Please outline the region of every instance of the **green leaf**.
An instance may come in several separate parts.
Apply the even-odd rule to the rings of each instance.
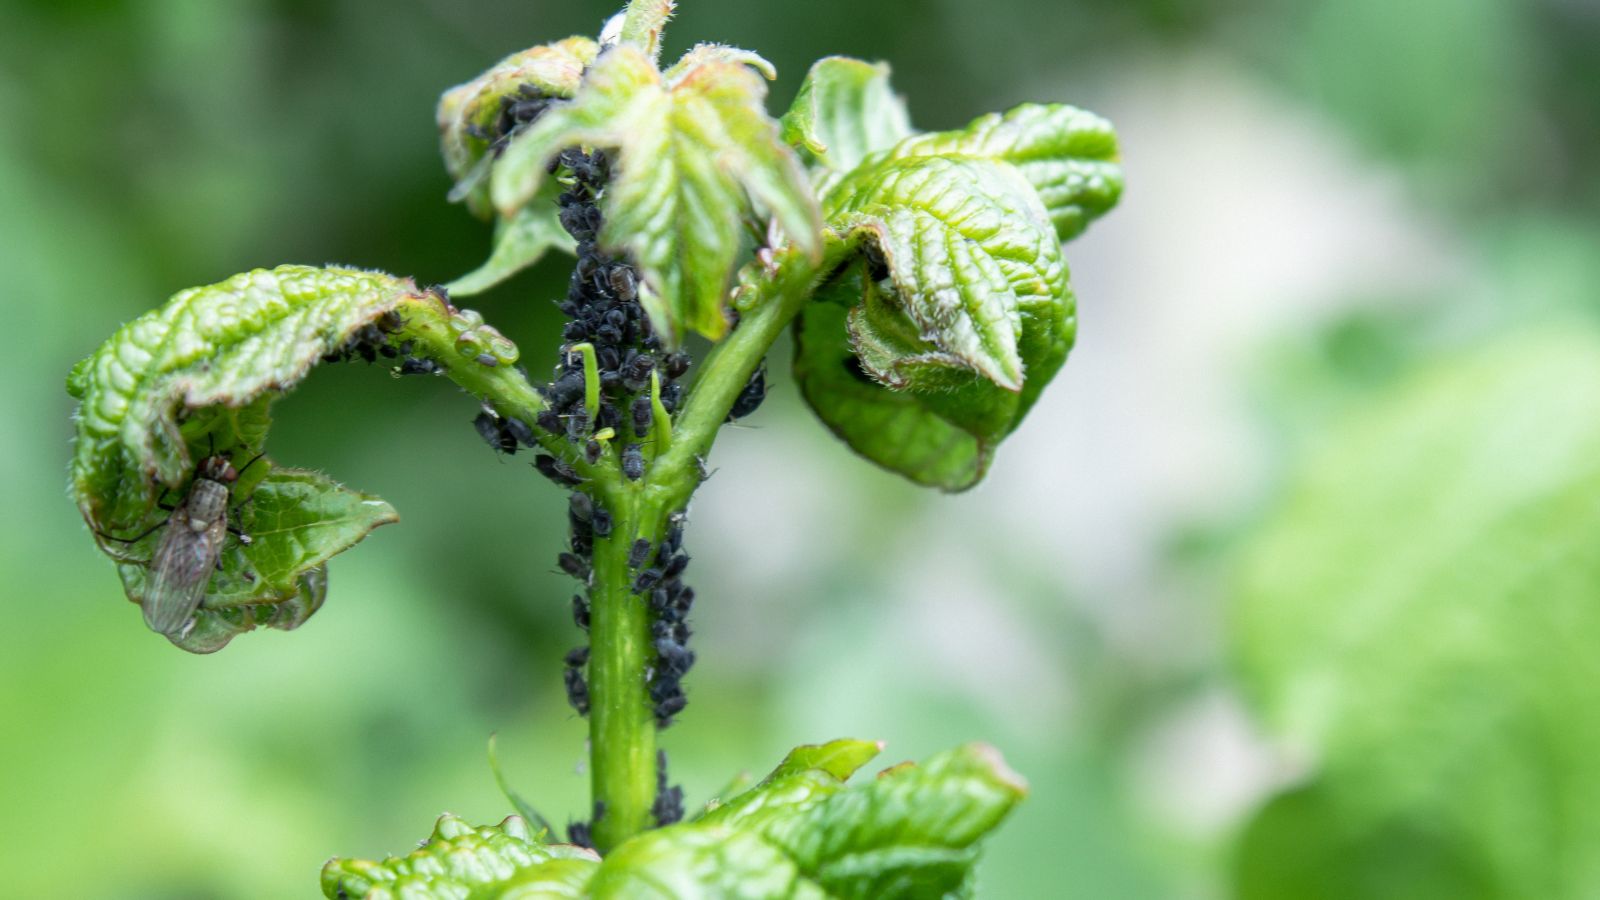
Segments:
[[[452,281],[444,287],[452,296],[463,297],[481,293],[499,284],[539,261],[548,250],[555,249],[571,253],[575,246],[574,241],[561,225],[558,208],[552,203],[527,206],[508,219],[499,220],[496,229],[495,247],[489,259],[477,269]]]
[[[229,540],[220,568],[212,577],[193,629],[173,642],[191,652],[214,653],[236,635],[262,625],[293,631],[320,607],[326,593],[326,560],[354,545],[378,526],[399,521],[392,506],[377,498],[347,490],[319,473],[288,469],[273,469],[239,504],[241,523],[252,541],[247,545]],[[149,570],[142,560],[149,559],[160,537],[159,531],[121,550],[138,561],[123,562],[117,567],[128,597],[138,603],[145,595]]]
[[[323,870],[323,889],[327,897],[496,898],[752,898],[941,898],[968,894],[978,841],[999,824],[1025,793],[1025,787],[991,748],[972,744],[936,756],[922,764],[890,767],[869,783],[850,789],[843,781],[881,749],[873,742],[838,741],[795,750],[763,783],[696,820],[641,834],[621,844],[596,865],[592,857],[567,848],[539,845],[515,816],[497,829],[470,829],[450,816],[442,819],[433,839],[408,857],[376,863],[335,859]],[[563,851],[565,862],[546,857]]]
[[[1349,874],[1352,887],[1339,897],[1439,896],[1580,897],[1600,886],[1600,807],[1584,799],[1600,795],[1600,694],[1600,655],[1600,498],[1600,337],[1582,328],[1512,337],[1416,372],[1324,436],[1297,476],[1286,500],[1246,551],[1233,622],[1236,656],[1245,684],[1266,725],[1315,763],[1305,795],[1268,806],[1243,848],[1241,869],[1251,896],[1325,896],[1314,883],[1332,869]],[[1476,885],[1457,894],[1405,891],[1407,873],[1378,877],[1394,859],[1410,859],[1431,884]],[[1304,842],[1272,841],[1271,824],[1292,818],[1307,831]]]
[[[1109,121],[1089,112],[1061,104],[1024,104],[1002,115],[990,113],[974,121],[965,130],[923,134],[907,139],[888,152],[894,158],[952,155],[972,156],[1010,163],[1034,186],[1061,241],[1067,241],[1081,233],[1094,220],[1110,210],[1119,200],[1124,184],[1116,135]]]
[[[853,170],[873,152],[887,149],[913,134],[904,101],[889,88],[889,67],[883,63],[871,64],[851,57],[826,57],[813,64],[791,107],[781,120],[783,139],[798,150],[807,162],[822,170],[813,177],[824,178]]]
[[[234,635],[261,625],[296,627],[319,606],[326,587],[325,562],[397,516],[383,501],[348,490],[315,473],[278,469],[260,456],[270,422],[270,405],[327,355],[341,350],[353,337],[397,343],[414,334],[439,357],[437,342],[448,340],[478,357],[515,362],[515,348],[487,326],[405,279],[358,270],[285,266],[245,273],[215,285],[182,291],[160,308],[128,324],[71,372],[68,390],[80,399],[71,480],[72,492],[101,549],[115,560],[130,600],[145,602],[149,567],[168,528],[162,497],[180,508],[193,489],[200,459],[216,453],[243,473],[229,488],[229,521],[253,535],[249,547],[230,537],[213,544],[220,568],[207,585],[193,628],[175,641],[187,649],[210,653]]]
[[[836,186],[825,202],[831,229],[863,247],[864,257],[826,286],[796,324],[795,375],[808,402],[828,426],[864,456],[915,481],[953,491],[969,488],[981,479],[1000,440],[1015,429],[1065,359],[1075,335],[1074,303],[1057,239],[1032,187],[1008,164],[961,156],[886,158],[854,171]]]
[[[565,99],[573,97],[585,68],[594,61],[599,46],[587,37],[572,37],[565,40],[514,53],[470,81],[447,90],[440,98],[436,115],[441,138],[441,150],[448,171],[456,183],[452,196],[467,200],[470,210],[486,219],[492,212],[484,179],[493,156],[492,148],[508,135],[502,133],[503,103],[536,98]]]
[[[514,137],[492,173],[492,196],[502,215],[510,216],[533,201],[548,174],[547,165],[564,148],[582,145],[616,151],[613,180],[600,199],[605,220],[599,241],[609,249],[628,253],[643,277],[641,299],[656,330],[670,345],[687,329],[715,340],[727,333],[726,292],[741,240],[740,221],[747,216],[771,216],[794,243],[812,253],[820,252],[819,215],[799,163],[777,136],[777,127],[761,108],[766,89],[759,75],[726,48],[698,49],[665,76],[635,47],[619,46],[604,53],[589,70],[573,102],[549,110],[526,131]]]
[[[438,821],[432,835],[420,848],[404,857],[391,857],[379,862],[333,858],[322,868],[321,890],[327,898],[370,898],[374,900],[399,900],[405,898],[451,898],[465,900],[470,897],[577,897],[599,864],[599,857],[589,850],[569,845],[540,844],[524,820],[512,815],[497,826],[473,827],[455,816],[444,815]]]

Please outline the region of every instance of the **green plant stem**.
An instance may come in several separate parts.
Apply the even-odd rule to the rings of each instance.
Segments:
[[[502,416],[514,416],[531,425],[547,404],[543,397],[520,369],[513,366],[488,367],[461,356],[455,349],[455,336],[434,300],[418,300],[406,311],[403,336],[414,341],[420,354],[443,363],[445,376],[468,392],[488,403]],[[575,448],[563,438],[535,428],[535,435],[543,450],[567,462],[582,476],[588,478],[602,477],[597,467],[589,466]]]
[[[614,522],[612,536],[593,543],[589,666],[591,787],[597,813],[591,835],[602,854],[653,825],[652,809],[656,792],[656,728],[645,674],[655,655],[650,638],[649,606],[632,591],[633,574],[626,563],[632,541],[642,538],[658,544],[661,536],[662,516],[634,490],[626,502],[610,502]]]

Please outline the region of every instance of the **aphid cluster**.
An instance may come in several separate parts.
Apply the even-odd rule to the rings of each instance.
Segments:
[[[657,755],[657,794],[652,807],[652,812],[658,826],[667,826],[682,820],[684,813],[682,786],[668,784],[668,761],[666,751],[658,748]]]
[[[398,360],[398,364],[392,371],[397,375],[429,375],[443,372],[446,366],[430,358],[413,356],[414,342],[410,340],[395,341],[394,336],[405,324],[399,313],[392,310],[385,313],[373,322],[356,330],[345,343],[320,357],[323,363],[350,362],[359,359],[369,364],[376,363],[379,358]],[[434,288],[435,292],[444,297],[443,288]]]
[[[569,822],[567,830],[569,843],[592,849],[594,848],[593,836],[593,826],[601,820],[605,813],[605,801],[596,800],[593,806],[593,818],[588,821]]]
[[[667,728],[688,703],[680,681],[695,663],[695,653],[686,646],[692,633],[687,620],[694,598],[694,590],[683,582],[682,576],[689,562],[688,554],[682,552],[684,514],[680,511],[669,516],[667,532],[659,547],[651,547],[648,542],[636,542],[630,555],[630,569],[637,569],[648,561],[655,564],[638,570],[633,585],[635,592],[647,598],[653,616],[651,635],[656,657],[648,672],[649,690],[658,727]],[[643,552],[639,552],[639,543],[644,543]]]
[[[497,155],[502,151],[512,135],[538,118],[548,107],[551,101],[532,84],[521,84],[515,93],[502,95],[498,114],[487,128],[474,122],[466,127],[466,133],[489,144],[487,153]]]

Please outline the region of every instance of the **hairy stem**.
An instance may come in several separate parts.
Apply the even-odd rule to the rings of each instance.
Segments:
[[[513,366],[485,366],[461,357],[455,350],[455,335],[433,309],[422,314],[407,316],[402,335],[415,341],[423,355],[445,362],[444,374],[460,387],[494,407],[497,413],[532,423],[547,406],[546,401],[521,370]],[[541,449],[566,461],[582,476],[592,478],[600,475],[596,467],[589,466],[568,442],[554,435],[535,429]]]

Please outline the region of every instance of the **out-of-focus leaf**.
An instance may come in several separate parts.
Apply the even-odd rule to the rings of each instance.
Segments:
[[[824,745],[798,748],[760,785],[696,820],[638,835],[615,848],[596,866],[586,851],[537,844],[520,818],[512,817],[499,828],[471,829],[451,816],[441,820],[433,839],[410,856],[377,863],[334,859],[323,869],[323,889],[327,897],[422,898],[703,898],[938,898],[967,895],[979,840],[999,823],[1025,793],[1025,787],[990,747],[970,745],[936,756],[921,765],[901,764],[861,787],[848,788],[843,780],[878,752],[878,743],[838,740]],[[559,850],[565,861],[550,861]]]
[[[831,192],[825,203],[831,229],[864,245],[864,259],[835,279],[796,324],[795,374],[807,401],[825,423],[862,455],[917,482],[955,491],[970,487],[983,477],[998,442],[1015,428],[1064,361],[1075,336],[1074,302],[1057,238],[1032,187],[1008,164],[961,156],[887,158],[852,172]]]
[[[1245,683],[1267,724],[1314,761],[1315,804],[1294,814],[1319,836],[1289,847],[1299,854],[1345,847],[1344,872],[1364,873],[1397,856],[1426,861],[1439,883],[1474,885],[1477,896],[1578,898],[1600,890],[1600,773],[1592,762],[1600,753],[1600,662],[1600,503],[1600,338],[1583,329],[1512,337],[1409,378],[1330,435],[1300,473],[1289,499],[1248,551],[1234,621],[1235,646]],[[1262,827],[1252,829],[1240,864],[1254,896],[1320,896],[1309,880],[1332,863],[1259,857],[1288,852]],[[1341,897],[1417,896],[1388,892],[1378,880],[1340,893]],[[1263,871],[1282,882],[1262,886]],[[1262,816],[1287,816],[1280,806]]]
[[[640,297],[658,333],[671,344],[687,329],[716,340],[728,331],[724,297],[740,242],[740,220],[749,215],[771,216],[793,242],[811,252],[820,251],[820,220],[800,163],[778,137],[776,124],[763,112],[765,86],[758,74],[726,52],[691,51],[690,62],[664,75],[637,49],[624,45],[607,51],[588,71],[574,101],[549,110],[527,130],[515,136],[492,172],[492,196],[502,215],[513,215],[534,200],[548,173],[548,163],[564,148],[581,145],[615,151],[612,181],[600,199],[605,218],[599,241],[607,248],[628,253],[644,277]]]
[[[832,182],[825,179],[850,171],[872,153],[890,148],[913,133],[904,101],[889,88],[889,66],[846,57],[826,57],[814,63],[781,124],[784,139],[802,153],[803,159],[822,170],[814,175],[823,189]]]
[[[473,827],[457,817],[446,814],[439,819],[432,834],[420,848],[403,857],[391,857],[379,862],[335,858],[324,865],[320,882],[327,898],[368,898],[372,900],[409,900],[414,897],[465,900],[470,897],[583,897],[582,887],[599,866],[599,857],[590,850],[570,845],[540,844],[524,820],[512,815],[496,826]]]
[[[1067,241],[1084,231],[1091,222],[1111,209],[1120,198],[1124,184],[1115,131],[1107,120],[1087,111],[1061,104],[1024,104],[1004,114],[988,114],[973,121],[964,130],[917,135],[893,147],[888,156],[899,158],[945,155],[965,155],[1006,162],[1015,166],[1037,191],[1061,241]]]
[[[466,200],[473,212],[486,218],[492,214],[484,180],[489,162],[506,139],[515,120],[508,108],[517,103],[571,98],[576,91],[584,69],[593,62],[599,46],[587,37],[574,37],[514,53],[472,80],[447,90],[441,97],[436,115],[441,137],[441,150],[447,170],[456,182],[453,196]]]

